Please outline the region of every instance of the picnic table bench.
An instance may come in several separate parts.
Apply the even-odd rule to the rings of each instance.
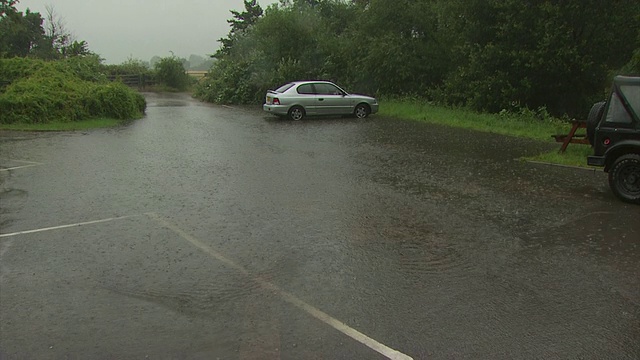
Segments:
[[[571,143],[586,144],[590,144],[586,134],[576,134],[578,129],[586,129],[587,125],[587,122],[583,120],[578,120],[572,119],[570,122],[572,126],[569,134],[565,134],[551,135],[555,138],[556,142],[560,142],[563,143],[558,153],[564,153],[570,142]]]

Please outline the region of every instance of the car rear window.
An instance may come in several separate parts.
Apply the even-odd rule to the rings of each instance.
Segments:
[[[280,93],[282,93],[286,91],[291,88],[294,84],[293,83],[289,83],[284,85],[283,85],[277,89],[276,88],[275,92]]]
[[[636,114],[636,115],[640,116],[640,86],[621,85],[620,89],[629,103],[631,107]]]
[[[611,98],[609,103],[609,107],[607,115],[605,121],[611,123],[632,123],[632,119],[630,115],[626,110],[620,98],[616,93],[612,93]]]

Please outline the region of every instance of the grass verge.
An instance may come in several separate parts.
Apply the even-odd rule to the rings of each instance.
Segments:
[[[522,160],[529,161],[562,165],[586,168],[600,169],[600,168],[588,166],[586,160],[589,155],[593,154],[593,150],[590,146],[577,144],[570,144],[565,153],[561,154],[556,150],[529,157],[523,157]]]
[[[0,124],[0,130],[29,131],[66,131],[85,130],[97,128],[108,128],[118,126],[128,121],[118,120],[120,119],[99,118],[93,119],[81,121],[67,122],[54,121],[49,123],[40,123],[30,124],[26,123],[6,124]]]
[[[431,105],[426,102],[411,100],[389,100],[380,105],[380,115],[474,130],[537,140],[547,142],[555,142],[551,135],[558,134],[568,134],[571,127],[568,123],[550,116],[529,111],[518,113],[484,114],[464,109],[449,108]],[[523,160],[564,165],[569,166],[587,167],[586,157],[592,153],[591,146],[579,144],[570,144],[565,153],[561,154],[556,150],[531,157],[522,158]],[[561,145],[557,142],[559,151]]]

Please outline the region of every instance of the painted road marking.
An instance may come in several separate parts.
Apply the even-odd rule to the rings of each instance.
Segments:
[[[31,161],[17,160],[6,159],[7,161],[14,162],[24,163],[28,165],[24,165],[7,168],[0,169],[0,172],[5,171],[7,171],[25,168],[44,165],[42,163],[34,162]]]
[[[249,277],[264,288],[272,291],[277,294],[285,301],[306,312],[310,315],[339,331],[366,346],[392,360],[412,360],[412,357],[391,348],[375,340],[318,309],[295,296],[281,289],[276,285],[253,275],[247,270],[226,257],[214,249],[204,244],[175,225],[167,221],[154,213],[145,214],[171,230],[194,246],[230,267]]]
[[[126,216],[109,218],[98,220],[84,222],[51,227],[23,231],[11,233],[0,234],[0,238],[35,233],[41,232],[61,229],[101,223],[110,222],[130,218],[136,217],[142,215],[129,215],[131,216]]]

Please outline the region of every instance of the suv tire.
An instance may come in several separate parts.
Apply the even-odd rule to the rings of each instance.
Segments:
[[[598,124],[600,119],[603,115],[606,102],[602,101],[594,104],[591,109],[588,116],[587,121],[587,137],[590,143],[593,147],[595,139],[595,130]]]
[[[609,173],[609,183],[614,194],[622,200],[629,203],[640,204],[640,154],[627,154],[619,157],[614,163]]]

